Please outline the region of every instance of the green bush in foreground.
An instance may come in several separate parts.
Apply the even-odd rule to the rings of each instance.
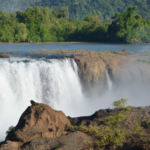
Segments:
[[[99,126],[87,126],[83,125],[77,126],[70,126],[69,129],[74,131],[77,130],[84,132],[94,137],[95,139],[95,141],[91,143],[92,142],[88,143],[88,145],[96,147],[113,146],[113,148],[115,148],[119,146],[122,146],[125,140],[126,136],[125,132],[124,130],[120,128],[120,123],[124,120],[125,120],[127,116],[124,113],[125,110],[123,109],[122,111],[117,113],[113,113],[113,114],[103,119],[104,124],[103,124]],[[114,106],[117,108],[125,108],[125,104],[127,101],[126,99],[122,99],[118,101],[116,101],[113,103],[113,107]]]
[[[139,143],[146,142],[150,141],[150,137],[140,125],[137,121],[133,128],[132,126],[128,131],[123,128],[122,124],[125,124],[126,120],[130,120],[130,119],[127,115],[131,107],[125,107],[126,103],[127,105],[127,100],[125,99],[121,99],[119,100],[112,103],[114,104],[112,104],[116,109],[116,111],[112,113],[108,116],[103,119],[102,118],[102,122],[99,126],[95,125],[81,125],[79,126],[73,125],[67,128],[71,131],[77,131],[77,130],[88,134],[94,138],[95,140],[86,144],[87,147],[92,147],[97,148],[99,147],[104,148],[106,147],[111,149],[115,149],[118,147],[124,146],[122,145],[125,143],[129,143],[132,141],[139,144]],[[148,124],[150,123],[150,119],[148,118],[146,119],[144,119],[140,122],[145,122],[143,123]]]

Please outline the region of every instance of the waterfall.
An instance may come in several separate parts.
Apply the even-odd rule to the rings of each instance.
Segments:
[[[108,73],[108,70],[106,69],[105,68],[106,72],[107,82],[109,90],[111,90],[113,85]]]
[[[19,118],[23,112],[30,104],[31,99],[35,100],[36,102],[40,102],[45,103],[51,106],[55,109],[64,111],[66,115],[74,116],[79,115],[76,109],[78,104],[84,102],[84,97],[82,93],[82,87],[78,75],[78,68],[76,64],[73,59],[55,60],[44,61],[42,60],[32,60],[14,59],[14,58],[8,61],[3,59],[0,60],[0,120],[2,121],[0,125],[0,142],[5,136],[5,131],[12,125],[16,125]]]
[[[97,98],[95,95],[91,98],[89,98],[82,93],[82,86],[78,74],[78,69],[77,65],[73,59],[59,59],[61,60],[54,59],[42,60],[44,59],[37,60],[33,59],[21,58],[11,58],[9,59],[0,59],[0,121],[1,119],[0,128],[0,141],[4,140],[6,136],[6,132],[11,125],[16,126],[20,116],[30,104],[30,100],[35,100],[36,102],[43,103],[50,105],[54,109],[63,111],[67,116],[75,117],[78,116],[85,116],[93,114],[96,110],[108,108],[112,103],[114,101],[124,98],[132,100],[129,105],[136,106],[149,104],[149,99],[150,95],[149,91],[149,87],[142,86],[138,86],[134,84],[126,87],[120,87],[111,91],[113,85],[108,73],[108,70],[106,69],[107,82],[109,90]],[[144,94],[144,99],[142,98]]]

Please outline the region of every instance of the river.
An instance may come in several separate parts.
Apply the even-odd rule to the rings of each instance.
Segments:
[[[138,45],[134,45],[112,44],[103,44],[85,43],[61,43],[59,44],[0,44],[0,52],[5,52],[5,50],[14,51],[16,50],[20,52],[23,52],[35,50],[38,51],[40,49],[45,49],[49,50],[50,48],[51,50],[64,49],[62,50],[66,49],[71,51],[72,50],[87,50],[92,51],[90,50],[98,51],[102,50],[105,51],[109,50],[110,52],[114,52],[112,51],[116,50],[120,51],[124,49],[128,49],[129,51],[138,52],[141,50],[150,50],[150,44]]]

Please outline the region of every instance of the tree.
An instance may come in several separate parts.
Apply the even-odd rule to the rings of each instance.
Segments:
[[[135,11],[139,11],[137,9],[137,7],[128,7],[127,11],[123,13],[116,13],[115,16],[112,17],[113,21],[112,19],[112,23],[108,28],[108,34],[110,38],[110,40],[114,41],[118,41],[127,43],[131,43],[133,34],[135,34],[134,36],[138,35],[135,31],[134,29],[138,27],[141,25],[142,21],[142,17],[139,15],[135,14]],[[134,33],[133,31],[134,30]]]
[[[21,42],[19,41],[24,42],[26,40],[28,33],[28,31],[25,24],[23,23],[19,23],[16,25],[15,32],[15,38],[17,42]]]
[[[127,99],[121,99],[117,101],[114,101],[112,105],[116,108],[121,109],[121,108],[125,108],[125,106],[127,103]]]

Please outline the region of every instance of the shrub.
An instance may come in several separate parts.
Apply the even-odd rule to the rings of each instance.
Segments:
[[[142,120],[141,121],[142,126],[143,125],[147,125],[150,124],[150,118],[146,118]]]
[[[121,112],[117,113],[115,113],[111,116],[109,116],[104,119],[104,123],[107,125],[109,125],[113,128],[117,128],[120,127],[119,123],[126,118],[126,115]]]
[[[15,131],[15,127],[14,126],[10,126],[6,132],[7,136],[10,132],[14,132]]]
[[[125,106],[127,103],[127,99],[121,99],[117,101],[114,101],[112,105],[116,108],[121,109],[121,108],[125,108]]]

